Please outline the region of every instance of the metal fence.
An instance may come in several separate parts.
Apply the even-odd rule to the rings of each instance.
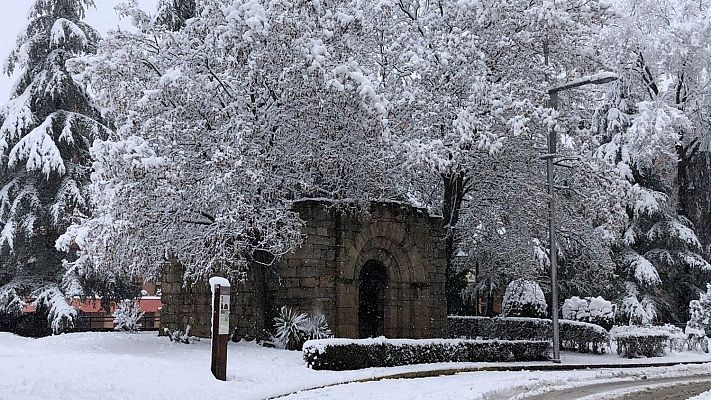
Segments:
[[[99,315],[81,314],[75,322],[74,329],[75,332],[97,331],[110,331],[114,330],[114,317],[110,315]],[[140,326],[139,330],[146,331],[154,331],[159,329],[160,317],[159,315],[144,315],[139,321]]]

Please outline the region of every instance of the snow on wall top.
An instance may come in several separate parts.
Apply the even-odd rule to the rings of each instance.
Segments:
[[[441,218],[441,215],[432,215],[427,208],[412,203],[408,201],[388,200],[373,200],[368,203],[373,204],[401,206],[410,208],[418,212],[427,214],[429,216],[435,218]],[[304,197],[293,200],[293,203],[299,203],[312,202],[336,205],[356,203],[358,201],[351,198],[335,199],[324,197]]]

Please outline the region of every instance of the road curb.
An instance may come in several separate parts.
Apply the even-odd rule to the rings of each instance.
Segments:
[[[389,374],[323,385],[300,390],[268,398],[268,400],[272,400],[281,399],[296,394],[336,386],[354,383],[362,383],[371,382],[389,379],[412,379],[442,376],[449,376],[461,373],[477,372],[508,371],[554,371],[608,369],[638,368],[667,367],[679,365],[698,365],[711,363],[711,360],[707,361],[689,361],[657,363],[606,364],[598,364],[592,365],[586,364],[582,364],[516,365],[494,366],[450,368]]]

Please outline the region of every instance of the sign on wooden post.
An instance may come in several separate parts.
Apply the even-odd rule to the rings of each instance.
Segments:
[[[227,355],[227,345],[229,338],[230,293],[230,284],[225,278],[213,277],[210,281],[213,297],[212,302],[212,361],[211,370],[216,379],[226,381]]]

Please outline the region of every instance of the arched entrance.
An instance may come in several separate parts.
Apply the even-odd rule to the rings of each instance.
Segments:
[[[385,308],[386,290],[388,286],[388,278],[386,270],[383,264],[374,260],[369,260],[362,268],[359,279],[358,315],[358,336],[361,338],[376,337],[384,335],[385,321]]]

